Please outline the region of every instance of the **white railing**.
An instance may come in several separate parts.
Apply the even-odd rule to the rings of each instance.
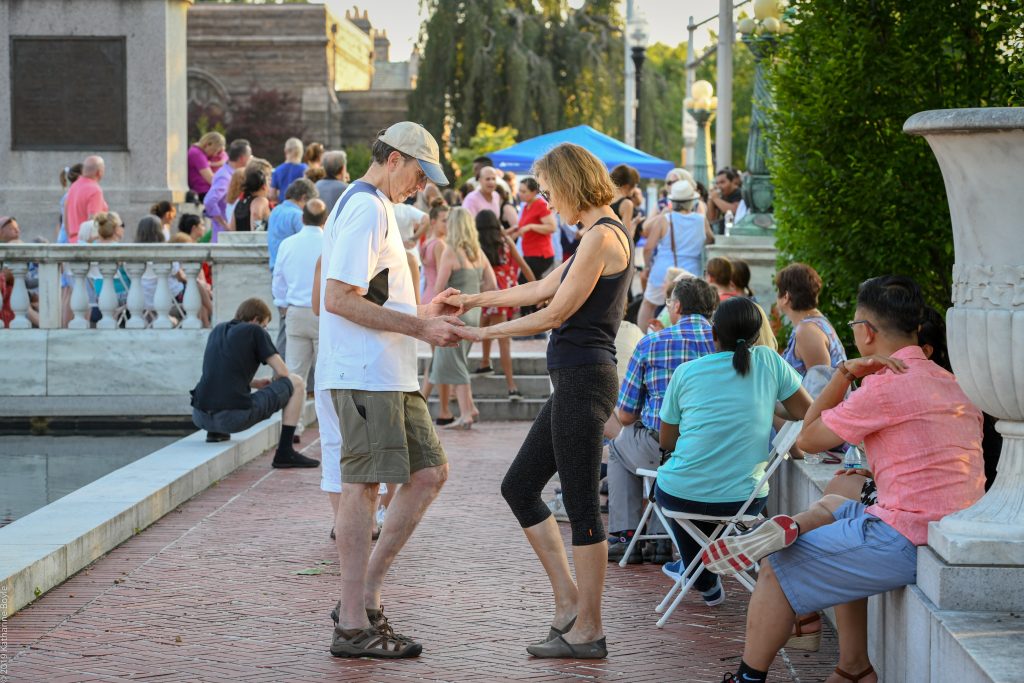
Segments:
[[[25,244],[0,244],[0,264],[14,274],[14,283],[9,302],[15,316],[8,326],[11,330],[35,328],[29,314],[31,303],[27,281],[30,263],[38,265],[38,329],[55,330],[63,327],[65,304],[68,299],[72,315],[65,326],[70,329],[142,329],[199,329],[202,298],[198,279],[203,262],[210,263],[212,272],[212,323],[231,320],[238,304],[247,297],[258,296],[271,304],[270,287],[271,280],[265,243],[224,245],[170,244],[49,245]],[[180,303],[171,293],[170,280],[174,263],[180,264],[186,279]],[[155,277],[155,288],[151,302],[147,302],[142,283]],[[91,320],[94,307],[102,317],[93,324]],[[123,292],[121,299],[117,296],[119,283]]]

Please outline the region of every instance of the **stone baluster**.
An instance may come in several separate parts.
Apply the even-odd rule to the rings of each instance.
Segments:
[[[141,280],[146,268],[146,263],[126,263],[124,267],[130,280],[126,304],[130,316],[125,324],[127,329],[142,329],[146,327],[145,310],[145,299]]]
[[[117,315],[118,301],[115,288],[114,279],[119,265],[115,262],[104,262],[97,265],[103,277],[102,285],[98,300],[98,306],[102,316],[101,320],[95,325],[99,329],[115,329],[117,325]]]
[[[199,316],[202,306],[197,279],[201,264],[181,264],[186,276],[186,283],[183,298],[183,306],[187,316],[179,326],[184,329],[199,329],[203,326]]]
[[[168,278],[172,263],[154,263],[149,266],[156,275],[156,288],[154,298],[154,309],[156,316],[152,324],[153,329],[170,329],[174,326],[168,314],[172,304],[172,299],[168,282]]]
[[[70,263],[66,266],[72,276],[72,292],[70,300],[70,306],[73,316],[68,325],[68,329],[89,329],[89,297],[86,287],[91,286],[86,276],[90,267],[90,263]]]
[[[25,276],[28,270],[28,264],[24,262],[13,262],[7,265],[14,277],[13,289],[10,298],[10,303],[14,316],[9,325],[9,329],[28,329],[32,327],[27,315],[30,301],[25,283]]]

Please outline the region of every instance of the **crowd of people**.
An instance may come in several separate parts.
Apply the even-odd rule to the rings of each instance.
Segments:
[[[323,488],[330,496],[342,571],[342,597],[335,609],[332,654],[344,657],[412,657],[422,645],[395,632],[378,607],[386,573],[446,480],[448,464],[434,426],[468,430],[480,416],[472,392],[472,378],[491,375],[495,340],[510,401],[522,399],[513,372],[510,339],[545,338],[552,390],[501,484],[502,493],[550,579],[554,607],[547,638],[526,648],[535,657],[603,658],[609,654],[600,616],[607,562],[624,559],[646,503],[638,468],[658,470],[652,498],[664,510],[717,517],[764,511],[768,487],[755,491],[767,464],[772,433],[788,421],[803,421],[793,457],[823,453],[835,464],[847,449],[863,451],[867,466],[840,471],[809,510],[784,510],[749,531],[702,546],[670,517],[665,540],[635,543],[626,563],[656,562],[673,582],[700,556],[694,587],[709,608],[727,600],[722,577],[759,565],[740,669],[726,681],[762,682],[779,648],[818,648],[821,610],[835,605],[840,634],[839,666],[830,681],[876,681],[867,653],[866,597],[915,582],[917,547],[927,542],[927,524],[977,502],[986,487],[984,453],[998,453],[998,445],[983,442],[983,417],[961,390],[949,368],[942,315],[927,306],[915,281],[885,274],[832,297],[856,296],[855,317],[849,321],[859,358],[849,359],[834,325],[818,307],[826,284],[810,264],[792,263],[775,273],[773,293],[751,291],[749,266],[741,260],[706,258],[705,248],[741,208],[739,173],[722,168],[710,193],[682,168],[668,173],[657,206],[647,206],[636,170],[624,165],[611,170],[581,146],[561,144],[537,160],[530,178],[499,172],[488,157],[475,159],[473,178],[457,190],[448,187],[434,139],[419,125],[404,121],[380,132],[366,176],[350,181],[344,152],[289,138],[278,168],[253,156],[249,142],[207,133],[188,152],[190,187],[205,207],[202,216],[159,202],[137,227],[136,240],[148,243],[214,241],[226,231],[266,230],[273,299],[282,323],[276,344],[266,332],[272,310],[258,298],[244,302],[233,320],[213,328],[193,400],[195,423],[219,442],[282,409],[283,427],[274,467],[318,467],[322,463],[293,451],[304,398],[314,394],[323,442]],[[124,238],[124,226],[102,197],[103,159],[93,155],[60,173],[66,184],[57,241],[115,243]],[[562,511],[570,526],[575,579],[551,508],[541,494],[557,473]],[[207,277],[199,276],[203,321],[208,325],[215,293]],[[792,330],[780,351],[767,303],[774,293],[772,309]],[[180,297],[186,277],[176,262],[167,276],[172,297]],[[428,368],[418,377],[416,338],[433,348]],[[0,216],[0,240],[21,238],[16,219]],[[157,274],[142,274],[147,311],[152,309]],[[609,533],[605,531],[599,493],[606,476]],[[425,400],[437,388],[440,414],[431,421]],[[120,270],[114,285],[122,302],[131,283]],[[274,380],[254,380],[260,363],[273,368]],[[469,348],[481,344],[481,363],[471,368]],[[698,520],[695,525],[709,535],[715,524]],[[97,297],[104,278],[91,274]],[[387,524],[375,513],[386,504]]]

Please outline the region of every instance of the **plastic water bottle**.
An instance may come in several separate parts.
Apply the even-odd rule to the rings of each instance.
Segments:
[[[728,210],[725,214],[724,219],[724,235],[729,236],[733,227],[734,223],[734,216],[732,211]]]
[[[867,465],[865,457],[862,451],[856,445],[851,445],[846,451],[843,462],[843,468],[847,470],[861,469],[865,469]]]

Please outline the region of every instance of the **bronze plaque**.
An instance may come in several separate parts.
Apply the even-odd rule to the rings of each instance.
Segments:
[[[127,150],[126,37],[11,37],[12,129],[12,148],[18,150]]]

